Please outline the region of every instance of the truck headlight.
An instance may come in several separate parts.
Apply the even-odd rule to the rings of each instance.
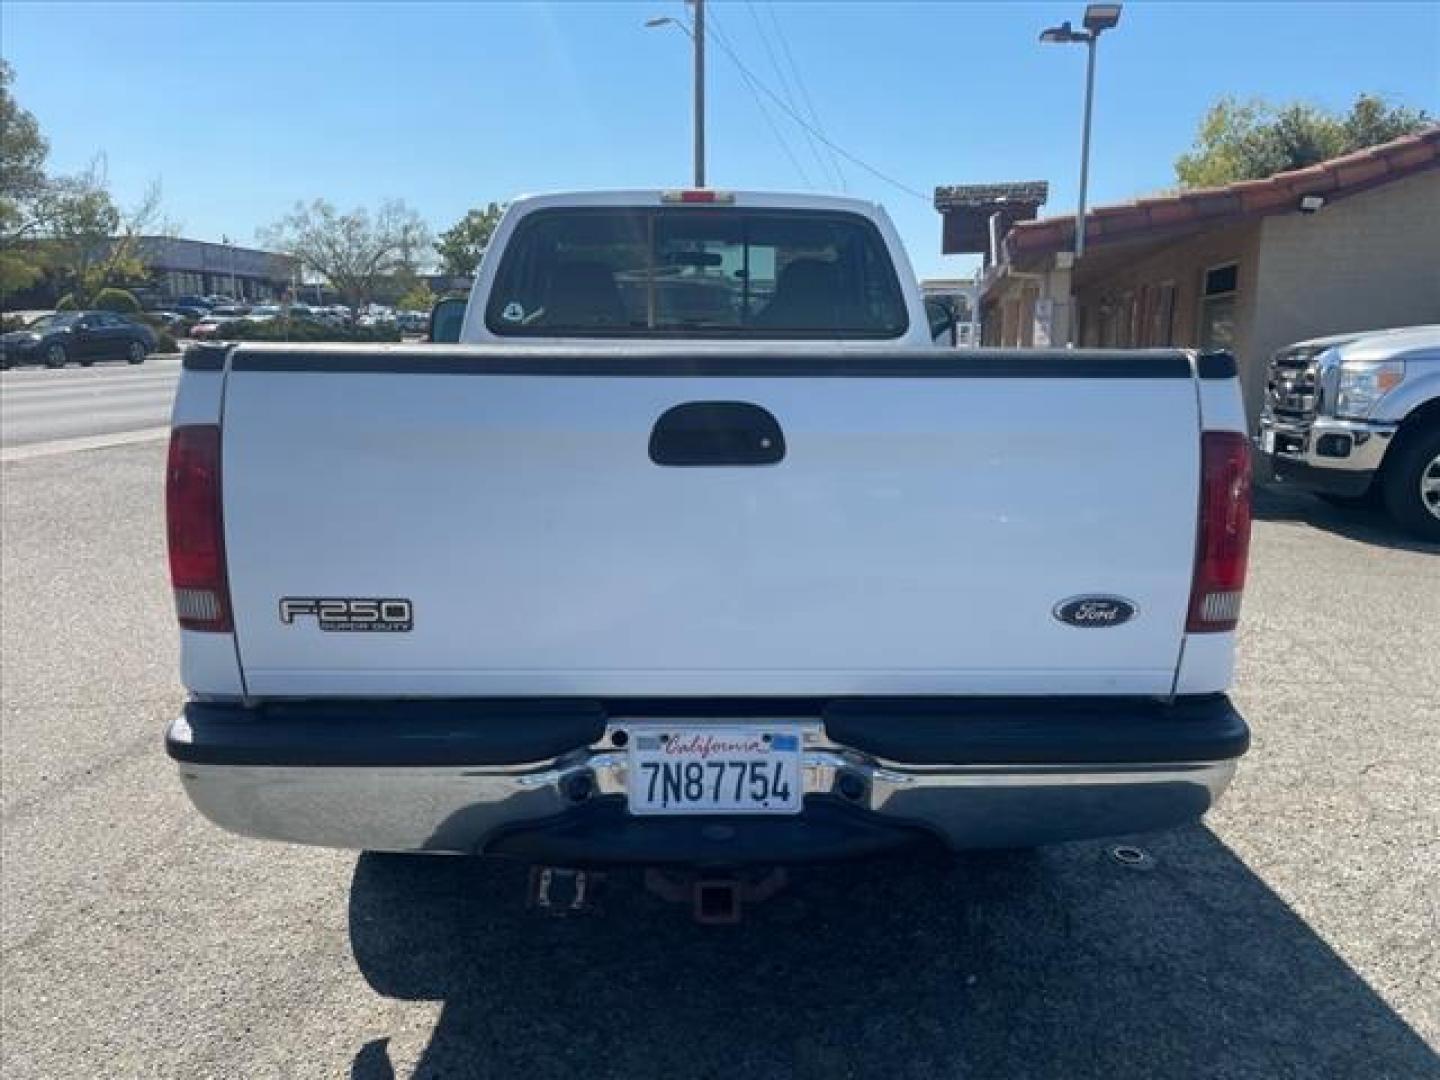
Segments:
[[[1404,380],[1405,366],[1402,361],[1384,361],[1380,362],[1347,363],[1341,364],[1336,403],[1335,415],[1340,418],[1361,419],[1368,417],[1374,406],[1382,397]]]

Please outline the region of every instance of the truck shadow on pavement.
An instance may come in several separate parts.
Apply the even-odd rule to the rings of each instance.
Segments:
[[[748,911],[739,927],[701,927],[684,910],[653,898],[629,874],[613,877],[600,912],[557,920],[524,909],[524,868],[473,860],[360,857],[350,899],[350,941],[360,969],[374,991],[396,999],[443,1001],[440,1017],[412,1072],[417,1077],[937,1077],[1437,1076],[1440,1059],[1301,919],[1206,828],[1198,827],[1142,840],[1154,860],[1142,869],[1120,865],[1100,842],[1064,845],[1031,855],[969,856],[950,862],[932,854],[797,871],[786,894]],[[361,1047],[350,1074],[357,1080],[395,1077],[387,1038]]]
[[[1329,503],[1315,495],[1272,484],[1257,484],[1254,490],[1253,513],[1256,520],[1304,524],[1355,541],[1398,550],[1440,554],[1440,544],[1430,543],[1407,534],[1382,508],[1377,500],[1346,504]]]

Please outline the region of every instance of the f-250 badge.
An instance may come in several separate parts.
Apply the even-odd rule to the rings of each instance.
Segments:
[[[1128,621],[1138,613],[1138,608],[1131,602],[1121,597],[1106,595],[1084,595],[1061,601],[1053,610],[1054,618],[1071,626],[1082,628],[1100,628],[1117,626]]]
[[[285,597],[279,601],[280,621],[291,626],[301,617],[314,617],[320,630],[332,632],[409,632],[413,626],[413,606],[410,600],[401,598],[355,598]]]

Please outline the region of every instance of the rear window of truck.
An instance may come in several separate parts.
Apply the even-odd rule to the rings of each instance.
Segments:
[[[890,338],[904,334],[909,322],[892,260],[872,221],[847,213],[679,207],[675,208],[590,208],[538,210],[522,219],[504,251],[486,310],[486,325],[496,335],[545,337]]]

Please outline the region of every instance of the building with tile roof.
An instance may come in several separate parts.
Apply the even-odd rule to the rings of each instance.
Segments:
[[[1188,190],[1092,210],[1086,214],[1086,253],[1078,266],[1073,259],[1075,216],[1010,221],[987,252],[982,299],[984,343],[1014,346],[1061,344],[1114,347],[1177,346],[1230,349],[1240,362],[1249,418],[1258,418],[1267,356],[1286,343],[1329,334],[1380,327],[1440,322],[1440,125],[1406,137],[1298,170],[1215,188]]]

